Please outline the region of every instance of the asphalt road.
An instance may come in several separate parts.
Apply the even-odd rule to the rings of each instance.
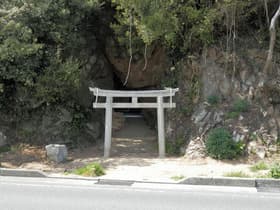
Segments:
[[[205,210],[261,210],[279,210],[280,206],[280,193],[268,193],[258,192],[253,188],[195,186],[168,184],[151,184],[137,183],[130,186],[99,185],[92,181],[71,180],[40,178],[0,177],[0,209],[3,210],[104,210],[149,210]]]

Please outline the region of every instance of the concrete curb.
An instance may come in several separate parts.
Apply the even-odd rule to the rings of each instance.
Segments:
[[[121,180],[105,179],[99,179],[96,184],[103,185],[119,185],[126,186],[130,186],[136,182],[137,181],[127,180]]]
[[[280,191],[280,179],[268,179],[248,178],[237,178],[217,177],[210,178],[204,177],[191,177],[179,182],[179,184],[200,185],[207,185],[222,186],[243,187],[264,188],[268,188],[279,189]]]
[[[43,173],[43,172],[36,170],[17,169],[12,169],[0,168],[0,176],[8,176],[25,177],[46,177],[48,176]]]
[[[243,178],[226,178],[220,177],[222,178],[216,177],[218,178],[195,177],[190,177],[192,178],[188,178],[180,182],[179,183],[179,184],[198,185],[208,185],[223,186],[227,186],[246,187],[254,187],[256,186],[255,181],[255,179]]]
[[[147,181],[131,180],[109,179],[104,179],[96,177],[77,177],[55,176],[49,176],[38,170],[16,169],[12,169],[0,168],[0,176],[6,176],[27,177],[50,178],[64,179],[81,180],[94,181],[100,185],[119,185],[130,186],[135,183],[164,184],[169,184],[192,185],[202,185],[217,186],[240,187],[250,187],[260,189],[272,189],[280,192],[280,179],[270,179],[248,178],[238,178],[218,177],[214,177],[210,178],[206,177],[190,177],[178,182],[167,182]]]
[[[279,180],[277,179],[258,179],[254,180],[256,181],[256,186],[254,187],[259,188],[275,188],[280,190],[280,178]]]

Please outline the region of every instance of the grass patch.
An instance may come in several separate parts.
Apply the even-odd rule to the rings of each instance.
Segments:
[[[104,168],[98,163],[94,162],[95,163],[91,163],[83,167],[77,169],[72,172],[74,174],[84,176],[90,177],[101,176],[105,174]]]
[[[177,181],[181,180],[185,178],[185,176],[181,175],[175,175],[177,176],[172,176],[171,179],[175,181]]]
[[[269,168],[269,167],[266,163],[262,162],[259,162],[254,165],[250,167],[250,169],[253,173],[254,172],[265,170],[268,170]]]
[[[238,171],[233,171],[231,172],[225,173],[224,176],[227,177],[235,177],[244,178],[248,178],[251,176],[245,173],[246,172]]]

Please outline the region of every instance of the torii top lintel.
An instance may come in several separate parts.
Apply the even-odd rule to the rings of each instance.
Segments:
[[[106,90],[97,88],[93,88],[89,87],[90,91],[96,96],[100,96],[107,97],[105,96],[116,97],[159,97],[157,96],[167,97],[174,96],[177,91],[178,93],[179,89],[177,88],[166,88],[163,90],[136,90],[138,91],[132,90],[125,91],[121,90]]]
[[[160,103],[161,105],[162,103],[163,108],[173,108],[177,105],[176,104],[172,102],[172,98],[176,93],[180,89],[176,88],[175,89],[171,88],[166,88],[163,90],[136,90],[138,91],[131,90],[127,91],[117,90],[107,90],[96,88],[89,88],[90,90],[96,98],[95,102],[93,104],[93,108],[107,108],[105,107],[109,105],[109,103],[112,108],[156,108],[159,106],[159,98],[169,97],[169,102],[164,102],[163,99]],[[113,102],[112,98],[114,98],[114,97],[118,98],[121,97],[132,98],[132,101],[128,103],[118,102]],[[139,96],[141,98],[149,97],[147,98],[157,98],[157,102],[139,102],[138,100]],[[98,97],[106,97],[106,103],[102,102],[98,102]]]

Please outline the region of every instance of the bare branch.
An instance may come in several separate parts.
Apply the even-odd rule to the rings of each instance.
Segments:
[[[130,57],[128,66],[128,70],[126,78],[124,83],[123,86],[126,86],[127,85],[131,70],[131,65],[133,57],[132,46],[132,27],[133,21],[132,12],[130,12],[130,19],[129,34],[129,51]]]
[[[266,16],[267,25],[269,26],[269,20],[268,9],[267,0],[264,0],[264,5]]]
[[[147,60],[147,48],[148,46],[149,45],[145,44],[144,57],[145,63],[143,68],[142,71],[145,71],[146,70],[148,61]]]
[[[270,40],[268,53],[266,61],[263,72],[267,74],[271,72],[272,66],[272,62],[274,49],[276,38],[276,26],[277,20],[280,15],[280,2],[279,5],[278,9],[272,18],[270,24]]]

